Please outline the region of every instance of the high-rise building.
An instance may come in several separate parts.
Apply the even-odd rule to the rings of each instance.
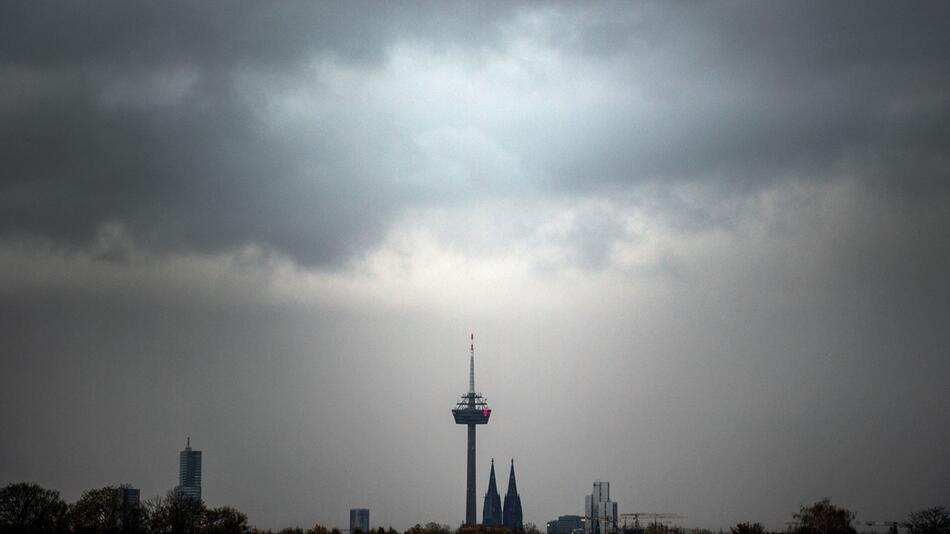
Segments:
[[[118,518],[122,532],[136,532],[141,531],[143,520],[143,516],[141,507],[140,490],[131,486],[130,484],[122,484],[117,489],[116,496],[118,512]]]
[[[130,484],[123,484],[118,487],[117,494],[120,508],[124,508],[138,506],[140,503],[140,490],[131,486]]]
[[[503,524],[503,513],[501,500],[497,488],[493,458],[491,464],[490,478],[488,486],[488,490],[484,498],[483,513],[483,525],[486,527],[501,527]]]
[[[508,488],[504,499],[503,512],[503,526],[507,529],[513,531],[519,531],[523,530],[523,518],[521,502],[517,489],[513,464],[513,459],[511,464]]]
[[[369,516],[369,510],[365,508],[354,508],[350,510],[350,534],[354,534],[356,532],[360,532],[364,534],[368,533],[370,529]]]
[[[196,499],[201,501],[201,480],[202,452],[199,450],[192,450],[190,446],[190,436],[187,440],[186,448],[180,452],[180,461],[179,484],[175,489],[175,493],[180,496],[184,496]]]
[[[585,530],[586,534],[610,534],[616,531],[618,514],[617,511],[617,503],[610,500],[609,482],[595,481],[593,484],[593,491],[591,495],[585,496],[585,514],[587,518],[585,525]]]
[[[560,516],[556,519],[547,523],[547,534],[578,534],[584,531],[584,522],[582,516],[572,515],[563,515],[565,516]]]
[[[465,525],[475,526],[477,522],[476,507],[476,425],[487,424],[490,418],[491,412],[484,397],[475,391],[474,382],[474,337],[472,333],[470,351],[470,376],[468,393],[462,395],[452,412],[456,424],[463,424],[467,426],[467,464],[466,487],[466,506]]]

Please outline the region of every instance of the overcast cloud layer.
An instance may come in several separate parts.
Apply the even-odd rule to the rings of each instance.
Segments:
[[[496,411],[479,433],[479,494],[485,489],[489,459],[515,460],[526,520],[542,525],[560,514],[580,514],[593,479],[609,480],[622,512],[672,511],[689,516],[684,524],[717,529],[748,519],[778,529],[802,505],[829,495],[867,520],[902,520],[908,512],[950,501],[950,409],[945,390],[950,371],[950,154],[950,10],[943,4],[847,3],[727,4],[567,4],[63,3],[14,2],[0,5],[0,428],[0,484],[31,479],[76,499],[83,489],[128,481],[155,496],[177,483],[177,453],[188,434],[204,454],[204,495],[209,504],[237,506],[262,528],[323,523],[344,527],[349,507],[369,506],[373,525],[403,527],[431,520],[458,525],[464,513],[464,430],[453,425],[448,409],[466,387],[467,332],[478,333],[477,382]]]

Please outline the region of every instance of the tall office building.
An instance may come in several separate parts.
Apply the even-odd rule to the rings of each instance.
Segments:
[[[350,534],[354,534],[356,532],[362,532],[363,534],[367,534],[370,528],[369,517],[369,510],[365,508],[355,508],[350,510]]]
[[[585,525],[585,530],[586,534],[610,534],[616,531],[617,527],[617,503],[610,500],[609,482],[597,481],[593,483],[593,491],[591,495],[585,496],[585,514],[587,518]]]
[[[513,531],[523,531],[523,518],[521,502],[517,489],[513,464],[513,459],[511,464],[508,488],[504,499],[503,512],[503,526],[507,529]]]
[[[192,450],[190,446],[190,437],[188,437],[185,450],[180,451],[180,461],[179,484],[175,489],[175,493],[180,496],[184,496],[201,500],[201,476],[202,452],[198,450]]]
[[[503,525],[502,504],[497,488],[493,459],[491,465],[490,478],[488,486],[488,490],[484,498],[483,511],[483,526],[488,527],[500,527]]]

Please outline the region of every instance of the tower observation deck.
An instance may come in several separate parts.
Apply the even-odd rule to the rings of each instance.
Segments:
[[[467,425],[468,434],[467,439],[467,467],[466,490],[466,514],[465,525],[477,525],[476,512],[476,488],[475,484],[476,462],[476,425],[488,423],[491,412],[484,397],[475,391],[474,384],[474,334],[471,334],[469,391],[461,397],[452,411],[456,424],[462,424]]]

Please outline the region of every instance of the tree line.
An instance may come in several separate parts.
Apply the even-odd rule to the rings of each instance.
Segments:
[[[123,488],[112,486],[85,491],[75,503],[67,504],[56,491],[31,483],[12,483],[0,489],[0,534],[275,534],[250,527],[245,514],[229,506],[208,508],[201,500],[171,492],[143,503],[126,499]],[[832,503],[827,498],[800,508],[787,532],[791,534],[858,534],[854,526],[854,513]],[[904,522],[892,523],[889,534],[897,534],[901,528],[908,534],[950,534],[950,512],[942,506],[912,512]],[[450,526],[431,522],[406,529],[405,534],[511,534],[506,529],[463,526],[453,530]],[[687,529],[654,524],[641,531],[642,534],[713,534],[705,529]],[[317,524],[307,529],[296,527],[281,530],[276,534],[343,534],[338,528],[331,529]],[[760,523],[743,522],[731,528],[731,534],[768,534]],[[400,534],[396,529],[379,527],[366,533],[355,532],[349,534]],[[533,524],[526,523],[523,534],[541,534]]]
[[[854,524],[855,513],[843,507],[833,505],[828,497],[813,504],[802,507],[795,515],[790,529],[796,534],[858,534]],[[889,534],[897,534],[903,528],[907,534],[950,534],[950,512],[941,505],[911,513],[903,522],[889,522]],[[738,524],[737,527],[744,525],[750,530],[744,532],[733,527],[733,534],[756,534],[756,526],[760,532],[762,526],[756,523],[750,524]]]
[[[12,483],[0,489],[0,534],[276,534],[271,531],[253,528],[248,524],[247,515],[232,507],[208,508],[202,500],[170,491],[163,497],[157,497],[143,503],[125,498],[125,488],[112,486],[85,491],[75,503],[67,504],[56,490],[47,489],[33,483]],[[513,534],[504,529],[484,529],[480,527],[462,527],[455,531],[448,525],[431,522],[424,525],[416,524],[403,534]],[[293,527],[280,530],[277,534],[343,534],[338,528],[331,529],[317,524],[307,529]],[[380,528],[365,533],[355,532],[349,534],[401,534],[393,528]],[[540,534],[530,522],[522,534]]]
[[[855,524],[855,513],[845,508],[835,505],[827,497],[810,505],[802,506],[798,512],[793,514],[793,520],[787,523],[788,527],[782,534],[858,534]],[[910,513],[905,521],[885,523],[888,527],[888,534],[950,534],[950,512],[943,505]],[[644,529],[643,534],[714,534],[707,529],[688,529],[660,524],[653,524]],[[780,534],[768,532],[761,523],[743,522],[731,527],[731,534]]]

